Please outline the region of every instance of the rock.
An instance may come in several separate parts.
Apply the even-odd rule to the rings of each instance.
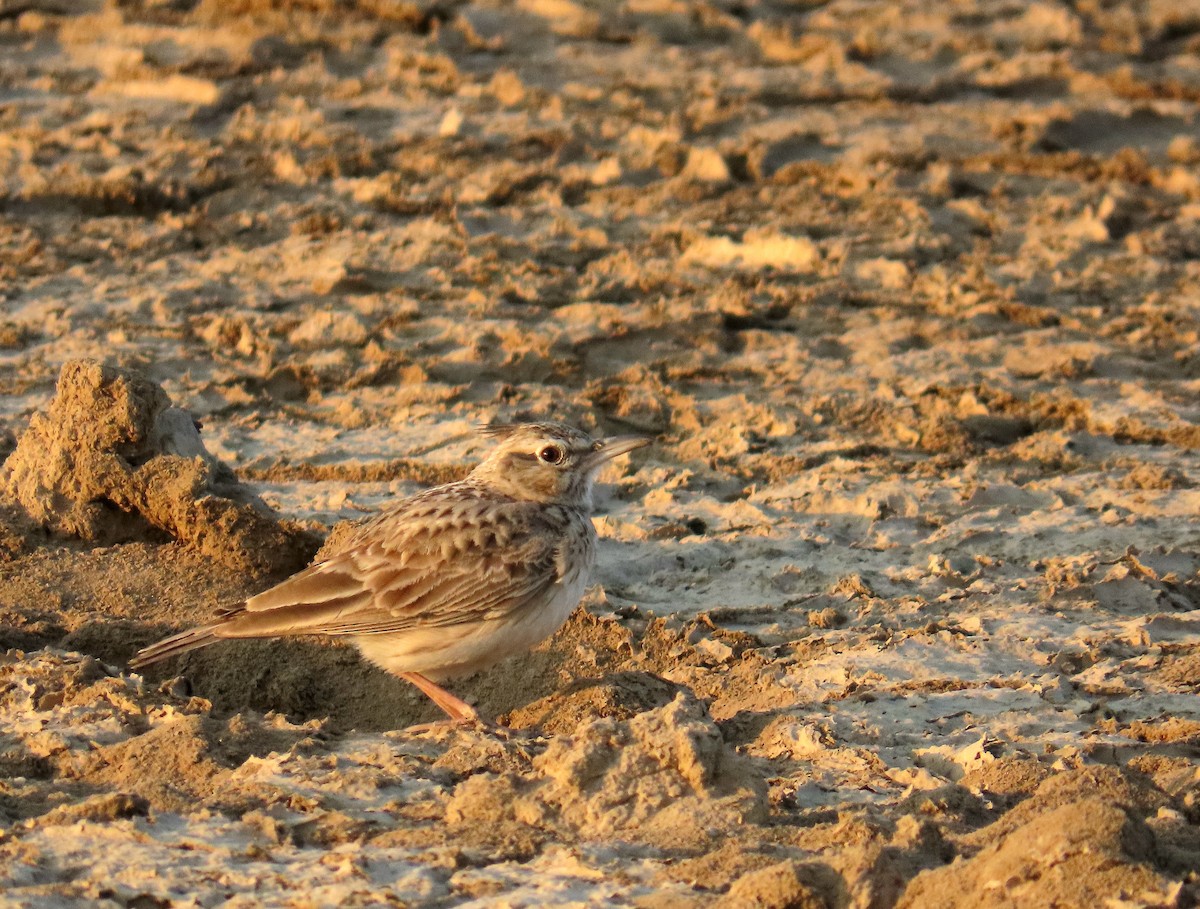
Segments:
[[[368,331],[361,318],[351,312],[323,310],[312,314],[289,334],[289,341],[296,346],[312,348],[338,348],[346,346],[358,347],[365,343],[368,337]]]
[[[533,762],[531,775],[519,780],[511,774],[475,774],[456,789],[446,816],[481,823],[479,799],[486,799],[485,815],[497,814],[539,828],[556,828],[574,838],[647,842],[671,847],[700,846],[731,826],[760,821],[765,815],[765,790],[761,781],[742,769],[741,759],[726,747],[720,733],[699,702],[682,692],[671,703],[622,721],[605,718],[586,723],[573,735],[558,735]],[[491,798],[492,793],[508,792],[502,799]]]
[[[733,883],[725,897],[716,903],[717,909],[825,909],[830,904],[803,879],[803,867],[794,862],[786,861],[745,874]]]
[[[689,149],[681,173],[684,178],[705,183],[724,183],[731,180],[731,173],[725,158],[715,149],[694,147]]]
[[[1125,893],[1143,905],[1169,904],[1176,885],[1156,870],[1155,836],[1143,819],[1145,814],[1169,798],[1146,782],[1115,768],[1087,767],[1048,778],[1027,801],[968,838],[968,845],[983,845],[977,855],[919,874],[908,886],[898,904],[899,908],[936,905],[952,909],[959,907],[1058,906],[1067,909],[1082,909],[1103,904],[1112,894]]]
[[[231,471],[209,454],[190,415],[172,404],[162,388],[139,373],[86,361],[71,361],[62,368],[55,395],[46,412],[35,415],[0,472],[0,487],[35,521],[54,532],[102,545],[172,538],[188,544],[217,559],[263,571],[289,571],[305,565],[317,546],[308,534],[291,531],[278,523],[263,503],[238,484]]]
[[[92,795],[79,802],[60,805],[34,821],[37,827],[63,826],[85,821],[100,823],[127,818],[148,815],[150,806],[149,802],[140,796],[118,791]]]

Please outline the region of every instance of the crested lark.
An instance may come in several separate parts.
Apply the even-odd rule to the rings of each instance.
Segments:
[[[590,518],[594,477],[603,463],[650,441],[629,436],[595,440],[583,432],[555,422],[490,426],[483,431],[499,440],[497,448],[465,479],[429,489],[394,505],[353,531],[330,555],[278,585],[225,612],[212,623],[177,634],[140,651],[129,665],[137,668],[229,638],[262,638],[317,634],[347,636],[369,660],[415,685],[455,722],[478,720],[475,709],[435,682],[467,675],[534,646],[559,628],[580,600],[594,562],[596,534]]]

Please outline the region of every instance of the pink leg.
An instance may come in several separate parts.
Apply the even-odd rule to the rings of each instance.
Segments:
[[[480,718],[477,712],[473,707],[424,676],[415,672],[403,672],[398,675],[415,686],[434,702],[456,724],[477,722]]]

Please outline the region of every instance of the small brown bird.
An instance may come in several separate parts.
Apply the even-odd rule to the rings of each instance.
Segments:
[[[455,722],[477,721],[477,711],[436,682],[468,675],[536,645],[559,628],[580,601],[595,560],[596,534],[591,520],[593,484],[598,471],[607,461],[650,442],[636,437],[595,438],[561,423],[494,424],[482,431],[500,440],[497,448],[464,479],[427,490],[390,507],[349,534],[334,552],[278,585],[219,615],[216,621],[169,637],[140,651],[130,663],[134,669],[226,639],[322,634],[348,637],[369,660],[417,686]]]

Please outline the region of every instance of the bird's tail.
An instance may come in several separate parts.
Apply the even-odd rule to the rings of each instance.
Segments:
[[[167,638],[140,650],[129,662],[130,669],[139,669],[165,659],[207,646],[219,639],[215,632],[221,623],[216,623],[206,626],[196,627]]]

